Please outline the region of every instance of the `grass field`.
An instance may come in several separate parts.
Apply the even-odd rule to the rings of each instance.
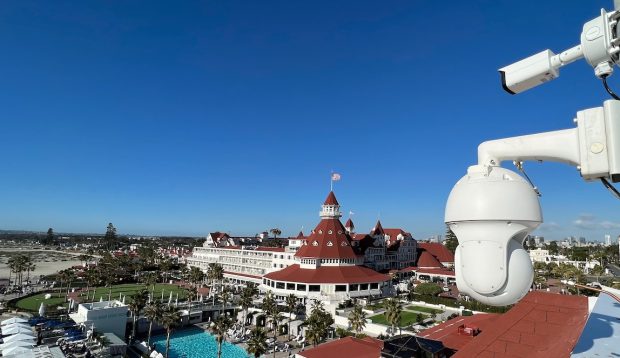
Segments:
[[[410,306],[405,307],[405,309],[410,310],[432,314],[441,313],[442,311],[440,310],[427,307],[414,305],[410,305]]]
[[[44,300],[45,293],[36,295],[19,300],[16,304],[19,308],[30,311],[38,311],[41,302],[45,302],[49,306],[55,306],[63,304],[65,300],[65,291],[59,296],[59,292],[54,292],[51,299]],[[175,301],[177,293],[180,301],[186,297],[186,290],[175,285],[165,284],[156,284],[154,290],[154,299],[161,299],[163,291],[164,300],[167,301],[170,296],[170,292],[172,292],[172,300]],[[142,284],[123,284],[113,286],[112,285],[111,296],[112,299],[119,299],[119,295],[127,296],[125,303],[130,303],[132,296],[142,289],[148,288]],[[98,301],[102,298],[108,300],[110,289],[105,287],[97,287],[95,290],[94,301]],[[80,298],[85,301],[86,293],[84,292]],[[152,286],[148,286],[149,293],[152,289]],[[92,297],[92,288],[89,296]],[[88,300],[93,301],[92,298]]]
[[[400,324],[397,326],[402,327],[408,326],[417,322],[418,314],[420,317],[420,321],[421,321],[429,317],[423,314],[419,314],[412,312],[407,311],[403,311],[402,310]],[[390,326],[384,314],[379,314],[377,315],[369,317],[373,323],[381,324]]]

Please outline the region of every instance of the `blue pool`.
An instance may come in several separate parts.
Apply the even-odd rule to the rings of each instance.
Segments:
[[[171,334],[169,358],[196,358],[217,357],[217,344],[215,337],[198,328],[189,328],[175,331]],[[246,358],[250,357],[243,349],[225,341],[222,345],[222,358]],[[152,337],[151,341],[155,346],[157,351],[165,355],[166,334]]]

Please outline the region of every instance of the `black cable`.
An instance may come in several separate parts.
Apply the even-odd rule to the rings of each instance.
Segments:
[[[620,199],[620,191],[617,189],[610,183],[605,178],[601,178],[601,181],[606,188],[618,199]]]
[[[603,84],[606,90],[611,96],[613,98],[617,100],[620,100],[620,97],[614,93],[614,91],[608,86],[607,82],[606,78],[607,80],[608,75],[606,75],[601,77]]]

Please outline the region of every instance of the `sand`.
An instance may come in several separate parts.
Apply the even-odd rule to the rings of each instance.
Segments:
[[[61,270],[84,263],[76,259],[76,254],[67,253],[58,251],[46,250],[30,250],[7,248],[0,248],[0,279],[9,279],[9,269],[7,263],[9,258],[14,255],[23,254],[30,255],[36,266],[35,271],[30,273],[31,278],[37,278],[41,275],[49,275]],[[27,272],[26,271],[23,276],[25,280],[27,276]],[[14,273],[10,275],[14,278]]]

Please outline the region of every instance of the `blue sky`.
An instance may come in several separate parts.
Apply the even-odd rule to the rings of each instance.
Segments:
[[[39,2],[5,1],[0,9],[1,76],[0,99],[0,159],[0,228],[89,232],[103,232],[110,221],[123,233],[204,235],[216,230],[248,235],[277,226],[289,235],[316,226],[320,205],[329,191],[329,174],[333,170],[343,174],[335,189],[344,212],[353,211],[358,231],[368,231],[380,216],[385,227],[402,227],[421,239],[444,231],[443,210],[450,189],[476,159],[476,145],[485,140],[572,127],[575,111],[600,105],[608,97],[584,60],[566,67],[558,80],[514,97],[502,91],[496,69],[547,48],[557,52],[578,44],[582,23],[598,15],[601,7],[611,7],[612,1],[443,1],[306,1],[199,1],[168,2],[160,1]],[[574,168],[552,163],[525,165],[529,175],[540,188],[546,224],[538,232],[553,240],[569,234],[600,240],[605,233],[620,234],[619,203],[598,183],[584,183]],[[620,89],[614,75],[609,83]]]

